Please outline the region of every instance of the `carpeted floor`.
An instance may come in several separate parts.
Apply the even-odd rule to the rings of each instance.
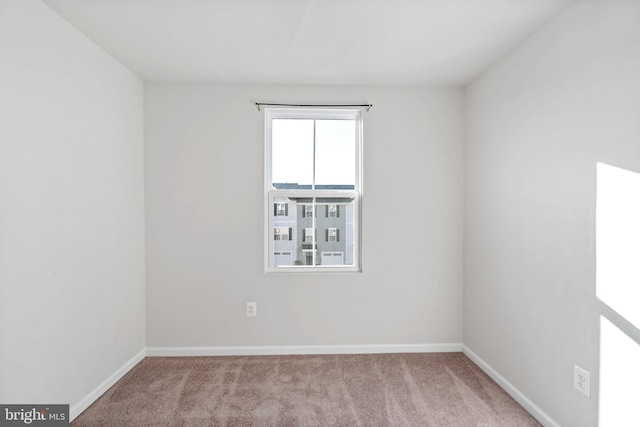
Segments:
[[[540,426],[532,417],[462,353],[417,354],[213,357],[146,358],[71,423],[73,427],[92,426],[373,426],[482,426],[493,427]]]

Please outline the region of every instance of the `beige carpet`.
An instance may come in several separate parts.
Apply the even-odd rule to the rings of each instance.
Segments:
[[[532,417],[462,353],[433,353],[427,354],[212,357],[146,358],[133,369],[73,422],[72,426],[394,426],[539,426]]]

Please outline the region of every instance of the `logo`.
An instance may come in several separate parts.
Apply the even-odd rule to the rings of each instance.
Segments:
[[[22,405],[12,404],[10,405],[0,405],[0,427],[21,426],[31,426],[54,427],[69,426],[69,405]]]

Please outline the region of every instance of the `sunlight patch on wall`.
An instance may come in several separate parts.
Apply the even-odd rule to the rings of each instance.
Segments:
[[[599,426],[635,427],[640,426],[640,411],[638,411],[638,394],[635,387],[640,383],[640,345],[624,333],[604,317],[600,316],[601,335],[600,360],[600,369]]]
[[[596,241],[596,293],[598,298],[635,326],[640,328],[640,174],[598,162],[597,167]]]

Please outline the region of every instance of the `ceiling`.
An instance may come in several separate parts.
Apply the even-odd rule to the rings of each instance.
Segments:
[[[42,0],[48,5],[146,81],[283,83],[292,84],[349,84],[462,86],[468,83],[567,4],[571,0]]]

